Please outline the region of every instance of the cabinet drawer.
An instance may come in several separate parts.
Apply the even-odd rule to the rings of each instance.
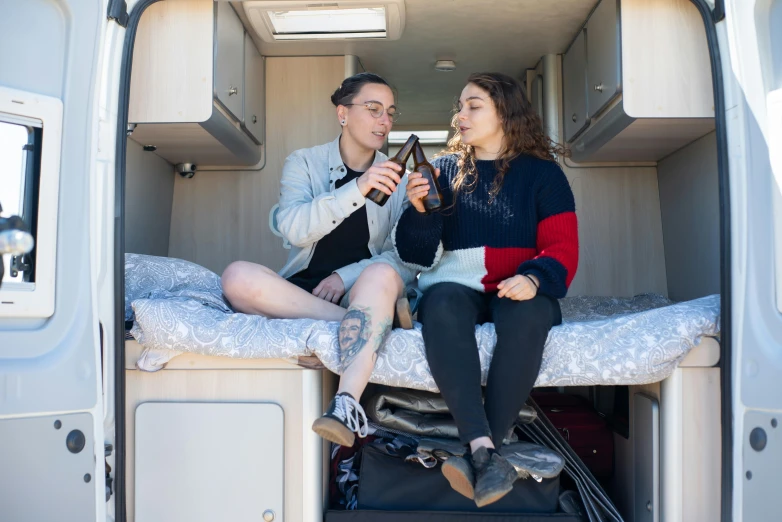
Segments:
[[[265,100],[264,91],[264,77],[265,71],[264,60],[256,48],[249,35],[245,33],[244,56],[244,105],[242,125],[257,143],[262,144],[264,139],[263,133],[264,125],[264,104]]]
[[[565,137],[565,141],[569,142],[586,127],[589,121],[588,117],[587,98],[586,55],[586,31],[582,30],[563,58],[563,106]]]
[[[618,0],[602,0],[587,22],[586,31],[587,75],[587,104],[590,118],[595,115],[612,100],[621,89],[621,58]]]
[[[239,122],[242,118],[243,99],[244,91],[243,85],[244,45],[244,30],[240,20],[228,2],[215,2],[216,17],[215,40],[216,47],[214,68],[215,74],[214,86],[215,96],[219,101]]]

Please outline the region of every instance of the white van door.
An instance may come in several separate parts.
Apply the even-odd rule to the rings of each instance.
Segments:
[[[725,87],[730,187],[732,310],[731,314],[733,442],[733,462],[732,521],[779,520],[782,515],[782,496],[778,493],[782,479],[782,319],[782,30],[782,0],[726,0],[722,58]]]
[[[96,168],[101,39],[107,25],[107,0],[0,0],[0,203],[3,207],[2,219],[20,215],[36,241],[30,253],[3,256],[4,273],[0,291],[0,520],[5,522],[66,520],[79,522],[105,520],[107,499],[102,378],[101,355],[101,327],[96,310],[96,273],[91,254],[91,178]]]

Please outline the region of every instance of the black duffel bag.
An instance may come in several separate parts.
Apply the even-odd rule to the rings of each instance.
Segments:
[[[537,480],[530,478],[517,480],[512,491],[498,501],[479,509],[473,501],[455,492],[441,472],[439,462],[435,467],[427,468],[413,461],[407,461],[402,457],[390,453],[383,444],[372,443],[363,449],[357,501],[358,509],[406,511],[432,511],[522,513],[552,513],[557,511],[560,491],[559,477]]]
[[[488,513],[484,512],[476,513],[452,512],[409,511],[359,510],[353,511],[326,511],[324,522],[584,522],[579,516],[561,513],[541,514]]]

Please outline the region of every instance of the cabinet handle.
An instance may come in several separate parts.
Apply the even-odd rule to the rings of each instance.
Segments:
[[[257,123],[257,118],[254,114],[252,117],[252,123],[255,124]]]
[[[572,116],[572,120],[574,123],[577,122],[577,115],[575,112]]]
[[[234,87],[230,87],[228,91],[229,96],[238,94],[238,88]]]
[[[600,85],[595,85],[594,88],[595,91],[602,92],[604,87],[602,83],[598,84]]]

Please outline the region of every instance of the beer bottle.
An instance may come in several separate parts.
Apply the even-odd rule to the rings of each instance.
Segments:
[[[418,143],[418,138],[415,134],[411,134],[407,141],[397,153],[388,160],[401,166],[402,170],[397,174],[401,177],[405,174],[406,164],[412,151],[414,145]],[[369,191],[366,197],[381,207],[386,203],[390,196],[375,188]]]
[[[435,169],[427,160],[419,142],[416,142],[413,150],[414,166],[414,171],[421,173],[423,178],[429,183],[429,192],[422,200],[426,215],[441,208],[442,204],[442,198],[437,179],[435,175]]]

